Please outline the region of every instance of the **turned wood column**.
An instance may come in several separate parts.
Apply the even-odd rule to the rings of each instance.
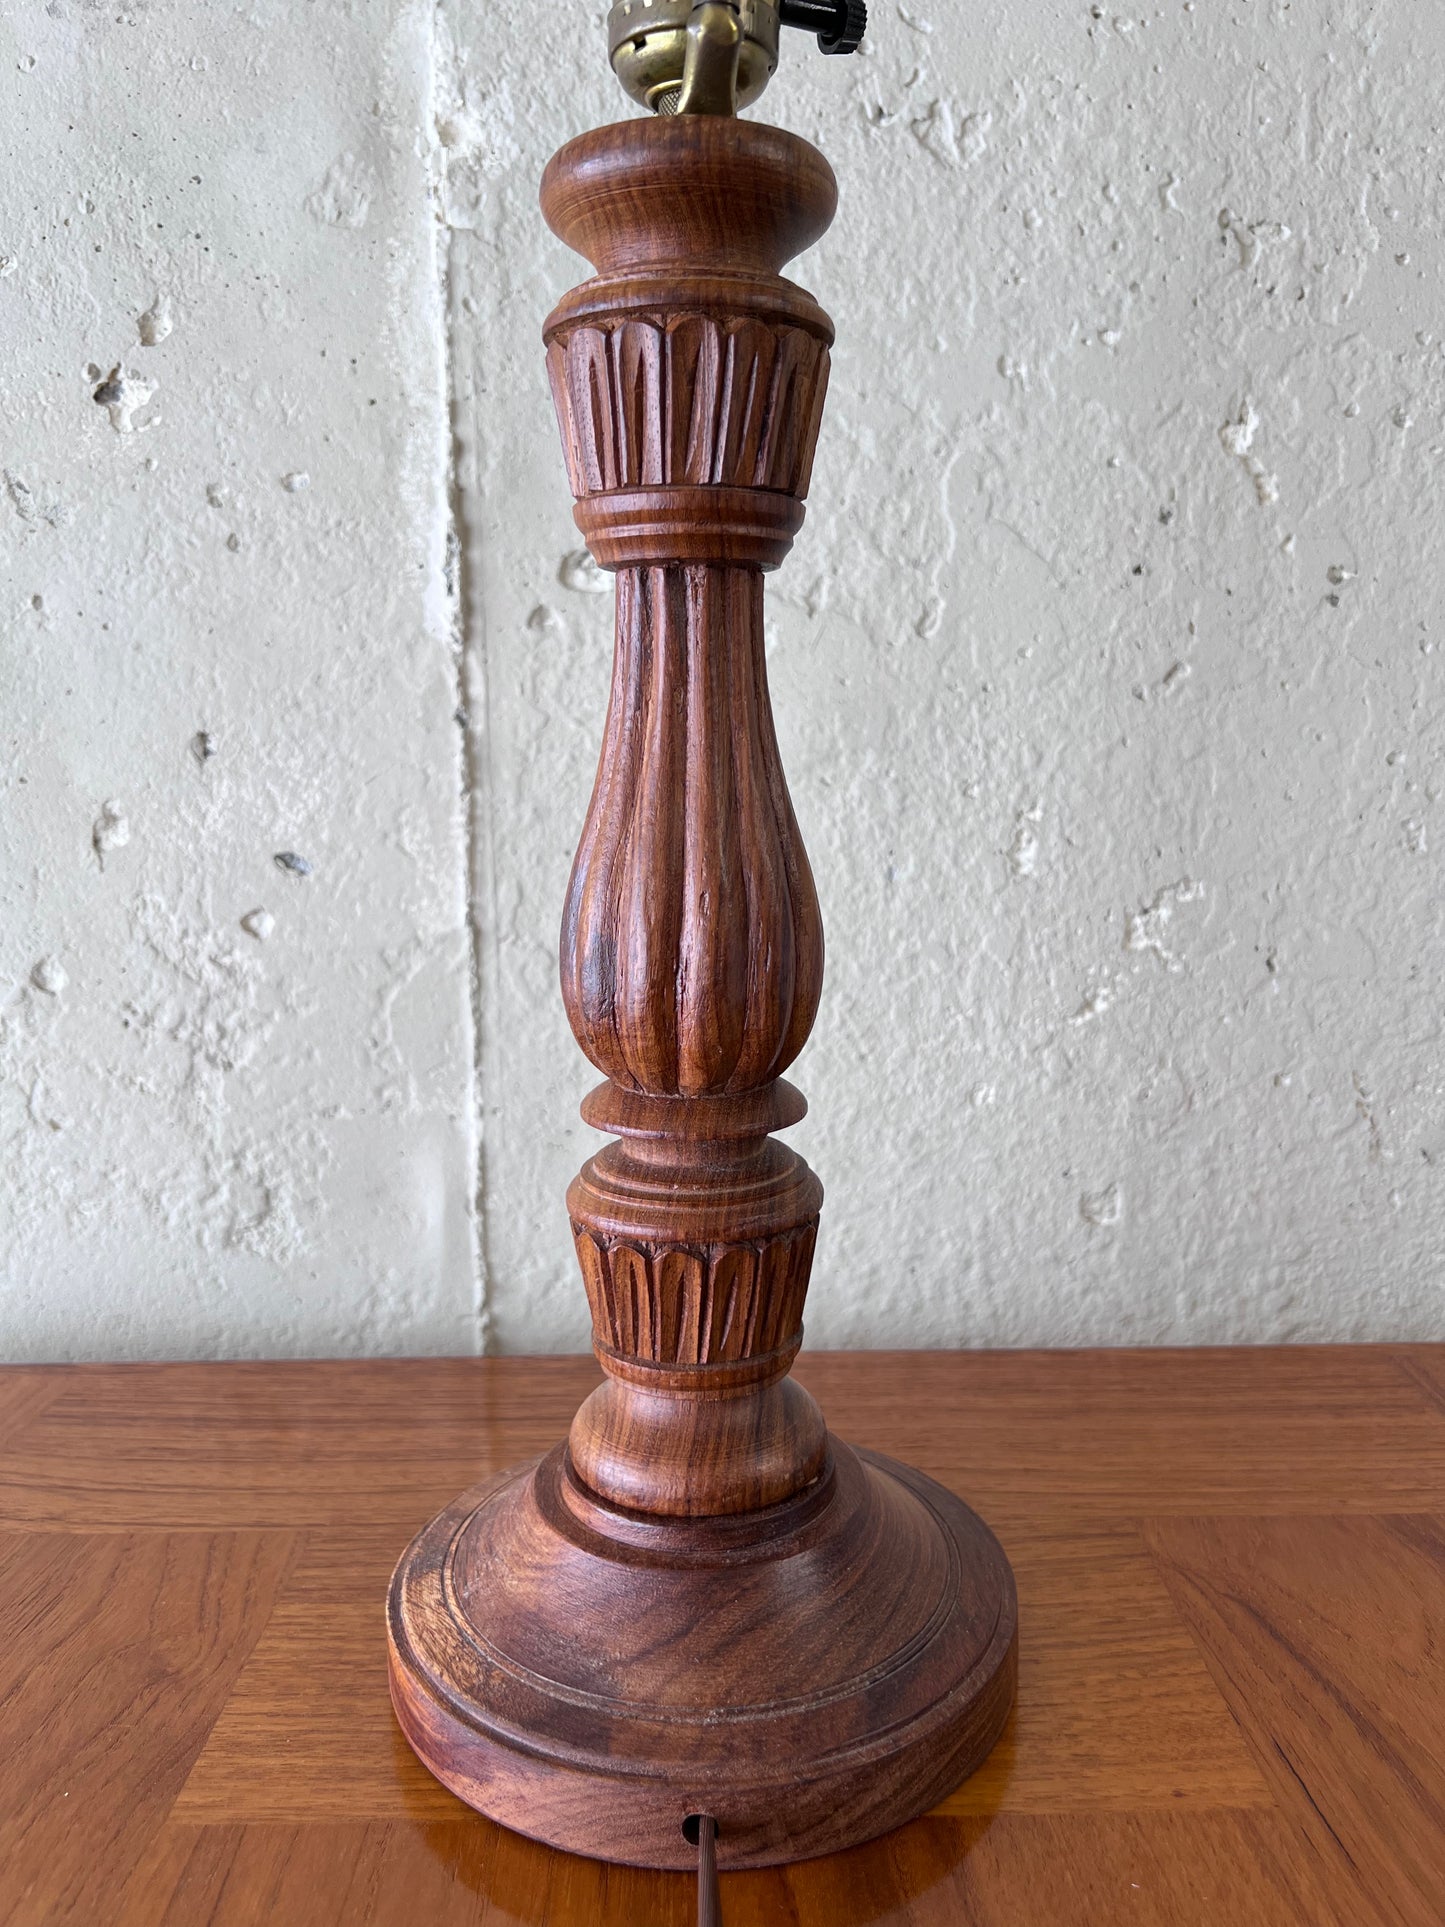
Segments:
[[[567,1201],[605,1382],[579,1409],[567,1438],[531,1465],[495,1472],[432,1518],[398,1560],[387,1603],[391,1693],[402,1731],[431,1772],[481,1812],[568,1850],[663,1867],[694,1864],[701,1816],[714,1823],[721,1867],[757,1866],[852,1845],[926,1811],[984,1757],[1004,1726],[1015,1680],[1016,1599],[1000,1545],[960,1498],[917,1471],[837,1439],[788,1371],[799,1344],[822,1196],[817,1177],[777,1135],[806,1109],[784,1074],[810,1034],[824,966],[819,908],[773,736],[763,644],[763,582],[801,528],[833,337],[828,317],[780,270],[828,227],[837,194],[829,165],[803,140],[714,109],[610,126],[568,143],[547,168],[541,197],[548,222],[597,269],[547,320],[547,357],[580,529],[617,586],[615,661],[598,774],[568,892],[561,941],[562,994],[578,1043],[605,1078],[582,1112],[609,1139],[572,1183]],[[718,0],[618,0],[626,47],[675,34],[726,56],[745,23]],[[719,77],[689,52],[697,87],[716,92]],[[761,32],[772,0],[752,0],[744,15]]]
[[[567,1199],[606,1384],[580,1409],[570,1435],[572,1462],[585,1484],[613,1503],[660,1514],[720,1515],[778,1503],[821,1476],[828,1439],[817,1405],[785,1375],[797,1348],[823,1189],[801,1158],[769,1134],[804,1115],[802,1096],[780,1076],[807,1041],[821,989],[824,944],[816,893],[779,759],[768,694],[763,636],[763,573],[780,563],[800,526],[827,381],[832,325],[814,301],[777,271],[826,229],[837,199],[831,169],[807,144],[773,128],[703,118],[630,123],[570,143],[545,174],[542,209],[556,233],[591,259],[599,274],[566,297],[546,323],[548,366],[580,528],[599,564],[617,573],[614,674],[598,774],[568,892],[560,947],[563,1000],[580,1047],[609,1081],[584,1103],[583,1117],[619,1139],[587,1162]]]

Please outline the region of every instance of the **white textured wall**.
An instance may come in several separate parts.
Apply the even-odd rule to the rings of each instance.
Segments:
[[[3,796],[0,813],[0,1348],[7,1357],[470,1348],[477,1328],[471,1208],[475,1170],[458,686],[444,576],[446,513],[444,361],[428,163],[431,7],[419,4],[201,6],[166,0],[128,7],[17,0],[0,26],[0,557]]]
[[[829,973],[815,1039],[793,1073],[815,1108],[794,1136],[829,1187],[808,1329],[814,1342],[1049,1342],[1444,1336],[1445,552],[1439,539],[1445,470],[1445,35],[1429,8],[1199,1],[1128,14],[1067,0],[952,7],[879,4],[867,55],[824,62],[797,36],[761,111],[824,145],[844,190],[836,229],[795,271],[837,318],[840,339],[807,527],[770,592],[778,730],[829,926]],[[541,229],[534,183],[566,135],[627,109],[599,58],[601,4],[201,8],[157,3],[118,15],[56,0],[0,26],[3,467],[5,805],[0,831],[0,1135],[9,1187],[0,1224],[0,1335],[10,1353],[440,1348],[581,1346],[586,1328],[560,1197],[590,1143],[574,1106],[593,1078],[566,1031],[555,981],[555,924],[595,759],[608,673],[609,601],[576,550],[537,334],[550,302],[585,270]],[[90,398],[114,363],[156,392],[129,415]],[[160,292],[175,326],[151,347],[137,329]],[[238,921],[259,906],[277,919],[263,942]]]

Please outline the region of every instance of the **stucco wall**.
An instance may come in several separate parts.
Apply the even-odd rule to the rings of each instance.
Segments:
[[[834,232],[793,270],[838,321],[833,383],[804,535],[770,588],[772,673],[780,739],[828,923],[829,971],[815,1038],[794,1071],[814,1110],[793,1136],[829,1189],[808,1324],[812,1343],[1055,1343],[1445,1335],[1445,898],[1445,559],[1444,42],[1428,11],[1349,4],[1174,4],[1140,13],[1042,0],[1023,8],[878,5],[868,53],[825,62],[798,35],[760,111],[824,145],[843,186]],[[256,5],[243,11],[25,3],[0,28],[5,771],[0,837],[0,1343],[8,1355],[580,1347],[587,1331],[560,1198],[590,1143],[575,1106],[593,1078],[568,1033],[554,981],[557,913],[596,758],[608,671],[608,585],[580,565],[537,339],[541,317],[583,270],[540,226],[535,180],[569,133],[628,110],[599,56],[601,5]]]

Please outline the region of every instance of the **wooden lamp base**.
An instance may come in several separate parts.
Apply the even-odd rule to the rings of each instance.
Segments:
[[[787,1373],[799,1346],[823,1189],[805,1161],[776,1137],[805,1115],[803,1096],[782,1077],[810,1032],[823,978],[822,918],[778,753],[767,690],[763,583],[799,530],[827,379],[832,323],[780,268],[827,229],[838,189],[824,156],[787,132],[718,115],[684,113],[593,130],[555,155],[542,184],[546,219],[598,271],[554,309],[543,334],[581,533],[617,583],[613,684],[596,784],[569,886],[561,943],[562,996],[578,1043],[607,1080],[583,1102],[583,1118],[615,1140],[587,1161],[566,1198],[604,1382],[579,1408],[567,1441],[538,1463],[464,1495],[420,1534],[396,1568],[389,1604],[391,1694],[406,1737],[433,1774],[475,1808],[554,1847],[663,1868],[692,1864],[687,1818],[712,1817],[721,1866],[755,1866],[842,1849],[920,1815],[978,1764],[1000,1733],[1014,1693],[1016,1606],[1012,1573],[995,1539],[965,1504],[917,1472],[831,1441],[819,1407]],[[698,9],[729,32],[730,9]]]
[[[435,1776],[475,1809],[548,1845],[602,1859],[669,1869],[697,1864],[683,1822],[701,1812],[715,1817],[719,1865],[748,1868],[827,1853],[875,1836],[927,1811],[982,1760],[998,1736],[1013,1698],[1017,1606],[1011,1570],[992,1533],[960,1500],[917,1471],[833,1440],[824,1474],[806,1491],[778,1506],[729,1518],[661,1520],[603,1505],[576,1478],[563,1445],[535,1464],[468,1491],[424,1529],[398,1563],[388,1602],[392,1702],[410,1744]]]

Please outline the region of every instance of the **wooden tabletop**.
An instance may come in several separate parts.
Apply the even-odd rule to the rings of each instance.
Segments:
[[[969,1498],[1002,1537],[1020,1592],[1021,1681],[1014,1723],[985,1769],[928,1819],[841,1857],[723,1880],[726,1927],[947,1923],[983,1927],[1440,1926],[1445,1919],[1445,1347],[1182,1352],[803,1356],[798,1370],[841,1435],[913,1462]],[[589,1359],[22,1368],[0,1374],[0,1921],[130,1927],[340,1927],[587,1922],[589,1927],[687,1927],[696,1902],[689,1880],[569,1859],[496,1829],[431,1782],[400,1740],[387,1701],[383,1601],[389,1569],[413,1530],[465,1485],[551,1445],[597,1374]]]

